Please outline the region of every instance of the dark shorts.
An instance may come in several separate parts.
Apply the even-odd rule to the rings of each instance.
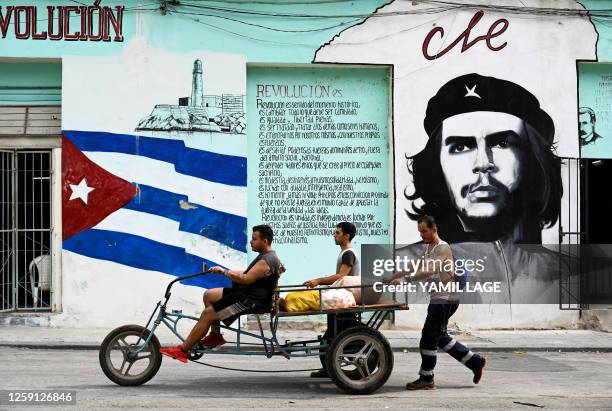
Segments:
[[[229,325],[242,315],[257,311],[261,304],[259,304],[231,288],[223,288],[222,298],[216,302],[212,304],[214,310],[225,325]]]

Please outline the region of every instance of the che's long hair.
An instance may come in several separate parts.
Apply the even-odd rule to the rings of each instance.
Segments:
[[[524,135],[519,146],[523,166],[520,187],[513,197],[518,196],[518,220],[537,225],[534,229],[541,230],[552,226],[558,221],[560,210],[560,202],[563,192],[561,177],[561,159],[555,155],[555,144],[551,145],[546,141],[552,141],[552,136],[548,140],[525,122]],[[408,185],[404,191],[404,196],[412,202],[410,208],[405,210],[409,218],[416,221],[422,214],[431,215],[437,220],[441,237],[450,242],[458,242],[472,240],[465,232],[457,216],[457,211],[453,205],[440,162],[440,157],[442,131],[440,125],[432,134],[423,150],[414,156],[410,157],[406,156],[408,170],[413,179],[414,191],[410,194]],[[414,203],[419,199],[424,203],[420,207]]]

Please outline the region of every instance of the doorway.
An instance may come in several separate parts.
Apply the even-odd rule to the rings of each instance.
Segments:
[[[52,306],[52,267],[51,260],[52,210],[51,194],[52,160],[51,150],[0,149],[0,311],[50,311]]]

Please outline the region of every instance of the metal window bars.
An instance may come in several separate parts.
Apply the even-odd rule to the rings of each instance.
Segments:
[[[588,305],[581,301],[581,282],[583,267],[581,259],[580,245],[586,241],[587,231],[582,210],[587,211],[588,205],[586,196],[582,196],[582,190],[585,186],[584,159],[565,157],[561,159],[561,174],[563,190],[563,196],[561,200],[558,227],[559,225],[559,246],[561,253],[559,253],[560,295],[560,310],[576,310],[587,309]]]
[[[52,284],[51,243],[52,226],[51,165],[51,150],[0,150],[0,311],[49,311],[52,306]]]

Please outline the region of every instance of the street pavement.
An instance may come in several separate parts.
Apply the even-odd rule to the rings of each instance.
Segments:
[[[61,407],[43,407],[47,409],[89,410],[94,409],[250,409],[374,409],[378,410],[441,409],[612,409],[612,352],[531,352],[517,351],[487,353],[489,364],[480,385],[472,385],[470,372],[462,365],[444,353],[439,354],[435,380],[438,387],[435,391],[407,392],[403,386],[417,375],[420,358],[416,352],[395,352],[395,369],[386,385],[374,394],[361,396],[343,394],[331,381],[310,379],[307,372],[272,374],[229,371],[211,368],[193,363],[185,364],[165,358],[157,375],[146,384],[138,387],[120,387],[108,380],[99,367],[97,350],[35,349],[3,347],[0,351],[0,389],[10,390],[67,389],[76,390],[77,405]],[[251,358],[218,354],[201,360],[227,367],[263,370],[282,370],[312,368],[319,366],[317,358]],[[33,408],[5,406],[8,410]]]
[[[612,333],[590,330],[476,330],[472,331],[450,331],[451,334],[474,349],[492,352],[535,351],[589,351],[612,352]],[[42,349],[82,349],[97,350],[104,337],[112,330],[95,328],[65,328],[18,326],[0,326],[0,347],[20,347]],[[418,351],[420,330],[392,330],[386,329],[381,331],[389,341],[394,351]],[[278,338],[281,343],[287,340],[302,340],[316,338],[323,330],[316,331],[280,329]],[[172,346],[177,344],[177,339],[166,327],[159,327],[156,333],[162,345]],[[179,330],[186,336],[192,323],[187,322]],[[226,332],[226,339],[236,338],[230,332]],[[265,328],[267,336],[270,336],[269,328]],[[244,342],[255,340],[245,337]],[[260,331],[250,330],[256,334]]]

